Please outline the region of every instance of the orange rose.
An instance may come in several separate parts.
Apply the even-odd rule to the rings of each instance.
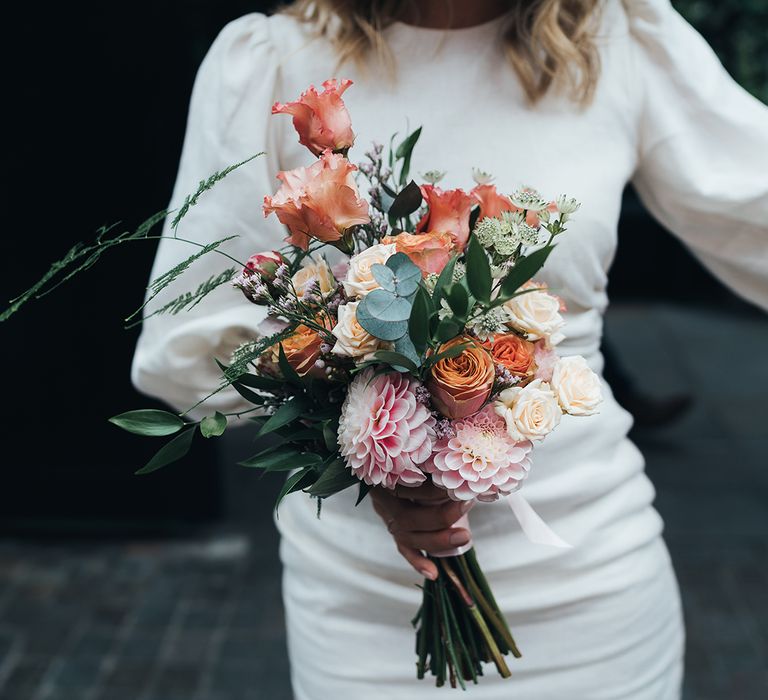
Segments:
[[[291,231],[287,241],[307,251],[310,238],[331,244],[346,252],[351,252],[351,242],[345,234],[354,225],[369,223],[368,203],[360,197],[353,175],[357,168],[344,157],[326,149],[317,162],[306,168],[300,167],[290,171],[280,171],[277,176],[283,183],[274,196],[265,196],[263,208],[265,217],[274,212],[278,218]]]
[[[465,335],[454,338],[440,346],[438,352],[442,352],[460,343],[467,343],[467,347],[457,356],[444,358],[436,363],[430,370],[431,376],[425,384],[430,392],[433,405],[445,416],[452,419],[462,418],[475,413],[481,409],[490,396],[495,378],[494,362],[490,354],[470,336]]]
[[[504,211],[516,211],[517,209],[508,196],[498,193],[495,186],[491,184],[485,184],[477,186],[471,190],[470,195],[473,195],[480,204],[480,209],[478,221],[486,217],[499,218]]]
[[[321,346],[323,341],[317,331],[301,323],[289,337],[281,341],[286,358],[290,366],[301,376],[309,375],[319,377],[324,376],[324,370],[315,367],[315,362],[319,359]],[[271,360],[274,367],[278,367],[279,349],[279,343],[270,347]]]
[[[285,104],[276,102],[272,108],[272,114],[284,113],[292,115],[294,127],[299,135],[299,142],[308,148],[317,157],[327,148],[345,153],[353,145],[355,137],[351,127],[350,117],[341,97],[345,90],[352,84],[352,80],[344,79],[339,86],[336,79],[323,81],[323,92],[319,94],[313,84],[300,96],[299,100]]]
[[[419,188],[428,205],[428,212],[417,224],[416,233],[437,232],[448,233],[452,236],[454,244],[459,250],[463,250],[466,245],[469,235],[469,218],[472,207],[476,202],[476,198],[460,189],[444,191],[433,185],[423,185]]]
[[[454,250],[453,239],[449,233],[435,232],[420,234],[412,234],[403,232],[393,237],[385,237],[381,242],[388,244],[395,243],[396,251],[406,254],[414,264],[418,266],[424,274],[431,273],[439,274],[451,258]]]
[[[497,334],[483,344],[491,354],[495,362],[504,366],[513,374],[524,377],[532,370],[535,346],[532,342],[526,340],[512,333]]]

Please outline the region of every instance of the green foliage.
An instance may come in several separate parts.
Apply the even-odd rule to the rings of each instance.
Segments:
[[[212,416],[208,416],[203,419],[200,424],[200,433],[206,438],[221,436],[225,431],[227,426],[227,417],[221,413],[217,411]]]
[[[475,297],[481,302],[487,304],[490,300],[492,281],[492,277],[489,262],[485,251],[473,234],[470,238],[465,254],[466,268],[466,279],[470,290]]]
[[[419,127],[406,138],[398,147],[395,153],[395,160],[402,161],[399,179],[399,184],[402,188],[408,182],[408,178],[412,153],[421,133],[422,127]]]
[[[356,484],[359,480],[351,471],[342,458],[336,458],[327,465],[317,480],[309,487],[308,492],[311,495],[320,498],[328,497],[340,491]]]
[[[191,447],[195,431],[195,427],[190,427],[179,434],[161,448],[144,467],[134,473],[138,475],[144,475],[155,471],[171,463],[180,459],[188,453]]]
[[[110,422],[128,432],[135,434],[147,436],[165,436],[177,433],[184,427],[185,423],[178,415],[161,410],[151,409],[129,411],[109,419]]]

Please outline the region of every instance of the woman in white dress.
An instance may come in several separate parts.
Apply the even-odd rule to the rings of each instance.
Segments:
[[[335,76],[354,79],[344,96],[358,140],[349,157],[359,162],[371,142],[424,125],[411,172],[447,171],[444,188],[468,186],[473,165],[494,174],[499,191],[510,192],[525,183],[548,195],[567,193],[584,203],[541,276],[567,302],[567,339],[558,347],[561,354],[581,353],[598,373],[603,365],[599,350],[608,269],[614,253],[622,190],[630,179],[653,214],[686,243],[719,278],[746,297],[768,308],[768,110],[731,80],[701,37],[663,0],[608,0],[595,9],[591,38],[601,66],[592,98],[585,106],[553,87],[531,104],[521,76],[505,58],[500,35],[512,15],[501,11],[517,2],[457,2],[450,29],[429,27],[437,2],[423,2],[421,20],[411,11],[378,32],[397,60],[397,81],[388,81],[386,66],[371,59],[365,70],[351,62],[338,69],[334,45],[295,16],[250,14],[225,27],[200,68],[192,97],[187,132],[172,207],[209,174],[264,149],[268,154],[231,174],[193,208],[182,224],[183,236],[204,242],[239,233],[227,250],[237,258],[281,246],[285,233],[274,218],[263,220],[261,198],[277,189],[276,172],[308,164],[311,157],[298,143],[287,118],[269,115],[272,103],[296,98],[309,85]],[[469,515],[477,552],[524,656],[512,662],[512,680],[503,680],[491,672],[469,691],[476,700],[673,700],[680,697],[684,635],[679,593],[641,454],[626,437],[632,418],[614,401],[607,385],[601,413],[588,419],[566,419],[537,451],[523,494],[550,526],[574,546],[568,550],[528,542],[505,502],[475,507]],[[419,576],[402,558],[369,498],[356,508],[351,490],[327,500],[318,521],[314,502],[301,493],[284,500],[278,521],[293,689],[297,700],[367,700],[445,697],[446,690],[415,679],[412,617],[420,602]],[[138,388],[185,410],[218,384],[218,371],[212,357],[227,358],[232,349],[255,332],[262,311],[225,286],[189,313],[148,319],[136,350],[132,377]],[[426,562],[418,553],[461,531],[444,527],[457,513],[379,497],[376,503],[405,555],[420,570]],[[152,277],[190,253],[182,243],[162,241]],[[168,295],[190,288],[215,272],[213,258],[204,258]],[[221,392],[196,413],[236,409],[241,401],[234,392]],[[675,284],[653,276],[653,251],[647,253],[648,284]]]

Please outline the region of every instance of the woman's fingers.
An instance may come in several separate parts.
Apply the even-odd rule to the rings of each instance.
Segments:
[[[453,528],[432,532],[413,532],[403,531],[395,533],[395,540],[399,545],[433,554],[452,549],[467,544],[471,538],[470,532],[464,528]]]
[[[398,485],[394,490],[394,495],[405,500],[416,502],[434,503],[450,501],[445,491],[437,487],[431,481],[427,481],[416,487],[409,487]]]
[[[438,575],[437,568],[433,562],[422,554],[419,550],[405,545],[398,542],[397,547],[398,551],[419,574],[431,580],[435,580]]]

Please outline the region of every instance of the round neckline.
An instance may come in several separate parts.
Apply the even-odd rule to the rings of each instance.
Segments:
[[[480,32],[500,26],[508,17],[508,13],[504,13],[496,17],[481,23],[465,27],[451,28],[423,27],[425,26],[410,24],[398,20],[394,20],[389,24],[387,28],[394,28],[400,31],[406,31],[426,35],[431,35],[464,36],[476,32]]]

